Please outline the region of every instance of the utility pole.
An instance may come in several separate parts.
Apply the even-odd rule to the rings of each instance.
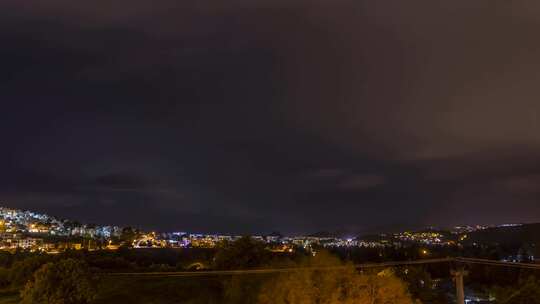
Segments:
[[[460,267],[456,270],[452,270],[451,273],[454,277],[455,284],[456,288],[456,299],[457,299],[456,303],[459,304],[464,304],[465,302],[464,286],[463,281],[464,276],[468,274],[469,273],[462,268],[464,267]]]

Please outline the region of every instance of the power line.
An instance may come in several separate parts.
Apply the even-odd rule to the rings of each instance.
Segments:
[[[139,272],[107,273],[107,275],[118,276],[136,276],[153,277],[157,276],[180,277],[209,276],[237,275],[254,274],[264,274],[283,273],[307,270],[318,270],[323,271],[338,270],[347,268],[349,266],[331,266],[329,267],[306,267],[284,268],[255,269],[237,270],[225,270],[203,271],[170,272]],[[430,259],[410,261],[396,261],[380,263],[375,263],[357,264],[352,266],[358,269],[375,268],[379,268],[410,265],[439,263],[450,262],[454,260],[453,258],[442,258],[438,259]]]
[[[357,268],[377,268],[382,267],[403,266],[407,265],[428,264],[441,263],[446,262],[450,262],[454,261],[454,258],[441,258],[437,259],[428,259],[409,261],[395,261],[380,263],[376,263],[360,264],[354,265],[356,269]]]
[[[470,264],[477,264],[494,266],[509,267],[514,268],[529,269],[533,269],[540,270],[540,264],[524,263],[510,262],[491,260],[485,259],[471,258],[467,258],[460,257],[453,259],[457,262],[465,263]]]
[[[201,271],[169,272],[134,272],[108,273],[105,275],[118,276],[130,276],[153,277],[185,277],[208,276],[225,276],[236,275],[259,274],[264,274],[285,273],[306,270],[314,270],[327,271],[344,269],[349,266],[333,266],[329,267],[305,267],[283,268],[254,269],[236,270],[223,270]],[[380,268],[401,266],[414,265],[430,264],[450,262],[455,262],[467,264],[478,264],[482,265],[506,267],[540,270],[540,264],[508,262],[474,258],[456,257],[458,258],[450,258],[428,259],[409,261],[395,261],[379,263],[372,263],[358,264],[352,265],[357,269]]]

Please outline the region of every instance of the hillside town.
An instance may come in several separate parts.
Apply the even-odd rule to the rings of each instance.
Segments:
[[[58,253],[68,249],[105,250],[116,250],[122,246],[133,248],[214,248],[222,242],[231,242],[243,237],[240,235],[190,233],[192,232],[149,232],[129,227],[122,227],[111,225],[106,226],[89,224],[82,224],[75,221],[61,219],[45,214],[29,211],[0,207],[0,250],[14,251],[18,250],[41,251],[49,253]],[[284,236],[278,233],[267,235],[252,235],[253,239],[266,243],[269,250],[276,252],[291,252],[297,249],[311,251],[315,248],[344,247],[377,248],[399,248],[413,244],[427,247],[436,246],[458,246],[460,242],[467,239],[467,234],[493,226],[463,226],[455,227],[449,230],[438,230],[432,227],[419,231],[407,231],[390,234],[380,234],[363,237],[356,237],[344,238],[336,236]],[[513,226],[506,224],[497,227]]]

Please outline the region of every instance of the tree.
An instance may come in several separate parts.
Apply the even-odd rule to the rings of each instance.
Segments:
[[[447,301],[444,293],[438,292],[434,287],[434,282],[431,277],[431,274],[422,267],[420,266],[412,266],[410,267],[406,267],[403,269],[396,270],[395,274],[407,284],[408,289],[412,296],[421,300],[428,303],[446,303]]]
[[[309,304],[313,303],[326,304],[410,304],[414,303],[407,290],[405,283],[399,279],[389,270],[371,274],[359,274],[351,264],[343,264],[336,258],[324,253],[319,253],[317,256],[302,264],[299,269],[291,273],[283,274],[265,284],[262,288],[258,300],[259,304]]]
[[[121,232],[120,239],[123,245],[130,247],[131,247],[133,242],[137,237],[137,233],[133,228],[129,227],[124,227]]]
[[[214,267],[217,269],[244,269],[258,267],[268,264],[271,258],[271,253],[266,249],[266,245],[249,237],[243,237],[233,242],[224,242],[219,246],[214,259]]]
[[[85,304],[93,302],[96,296],[97,288],[97,280],[90,270],[87,264],[81,261],[73,259],[65,259],[55,263],[47,263],[34,273],[33,279],[29,281],[21,292],[22,304]]]
[[[8,277],[10,282],[12,286],[18,288],[24,286],[32,277],[33,273],[49,260],[47,256],[37,255],[39,256],[32,256],[16,262],[10,268]]]
[[[524,282],[520,282],[517,286],[512,287],[500,288],[495,288],[494,293],[498,303],[505,304],[540,304],[540,282],[534,277],[530,275]]]
[[[0,267],[0,288],[5,288],[9,286],[11,282],[10,281],[10,270],[6,268],[2,267]]]

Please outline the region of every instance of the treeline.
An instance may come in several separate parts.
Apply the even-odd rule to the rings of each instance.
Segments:
[[[418,266],[407,266],[358,272],[352,264],[387,260],[398,257],[403,260],[444,256],[445,252],[425,251],[420,247],[411,247],[401,252],[388,249],[335,249],[329,252],[317,248],[317,255],[299,250],[293,252],[279,253],[268,251],[264,243],[246,237],[234,242],[225,242],[213,249],[135,249],[124,248],[114,251],[101,251],[69,250],[57,255],[19,251],[15,253],[0,252],[0,296],[7,293],[18,294],[22,303],[58,304],[113,303],[154,303],[158,304],[181,303],[233,303],[237,304],[296,303],[344,304],[353,303],[412,303],[448,304],[452,302],[450,272],[452,265],[446,263]],[[531,272],[497,269],[485,266],[469,267],[470,273],[466,279],[467,285],[494,295],[510,304],[525,303],[531,304],[540,303],[540,296],[535,296],[540,287],[535,273]],[[154,272],[211,270],[252,269],[258,268],[298,268],[297,271],[278,274],[221,276],[217,277],[177,278],[164,276],[148,278],[110,275],[119,272]],[[344,266],[337,270],[322,270],[318,268],[328,266]]]
[[[462,257],[484,258],[487,259],[500,260],[522,255],[524,259],[535,256],[538,250],[535,244],[516,241],[512,244],[508,243],[477,243],[468,241],[464,244],[459,246],[429,246],[418,244],[407,244],[397,247],[375,247],[371,248],[367,247],[343,247],[329,248],[328,250],[344,259],[349,259],[357,263],[374,262],[415,260],[429,258]]]

